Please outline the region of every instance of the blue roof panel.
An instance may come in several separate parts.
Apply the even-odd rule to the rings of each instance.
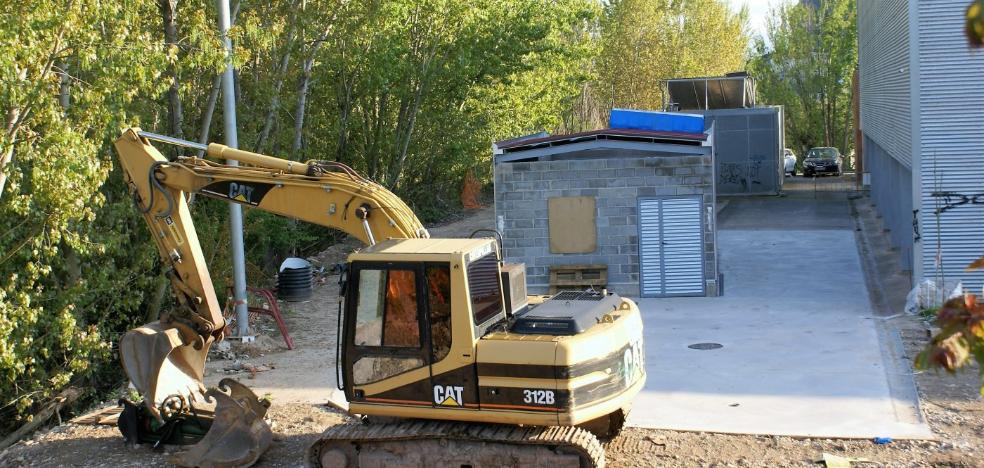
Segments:
[[[704,116],[700,115],[624,109],[612,109],[610,116],[609,127],[613,129],[631,129],[666,132],[701,133],[705,132],[704,123]]]

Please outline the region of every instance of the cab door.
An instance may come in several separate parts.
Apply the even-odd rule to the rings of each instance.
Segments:
[[[350,269],[346,294],[342,354],[344,388],[347,399],[354,402],[429,405],[431,390],[430,377],[431,349],[426,322],[426,294],[424,290],[423,266],[418,263],[394,262],[352,262]]]

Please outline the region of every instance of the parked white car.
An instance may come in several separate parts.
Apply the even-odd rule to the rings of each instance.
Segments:
[[[796,156],[791,149],[786,148],[784,151],[784,170],[785,174],[792,176],[796,176],[796,166],[797,160]]]

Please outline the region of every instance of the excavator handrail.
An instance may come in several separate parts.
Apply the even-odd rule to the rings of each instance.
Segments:
[[[151,141],[156,141],[169,144],[176,146],[196,149],[202,151],[207,151],[208,145],[165,135],[140,130],[136,130],[137,135]]]

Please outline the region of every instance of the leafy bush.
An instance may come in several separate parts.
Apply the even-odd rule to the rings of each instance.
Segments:
[[[971,294],[949,300],[938,312],[935,323],[941,330],[932,339],[928,346],[917,356],[916,365],[920,369],[940,368],[952,373],[966,365],[973,359],[980,364],[984,363],[984,304],[978,303],[976,295]],[[984,364],[980,365],[979,371],[984,377]],[[984,396],[984,385],[980,391]]]

